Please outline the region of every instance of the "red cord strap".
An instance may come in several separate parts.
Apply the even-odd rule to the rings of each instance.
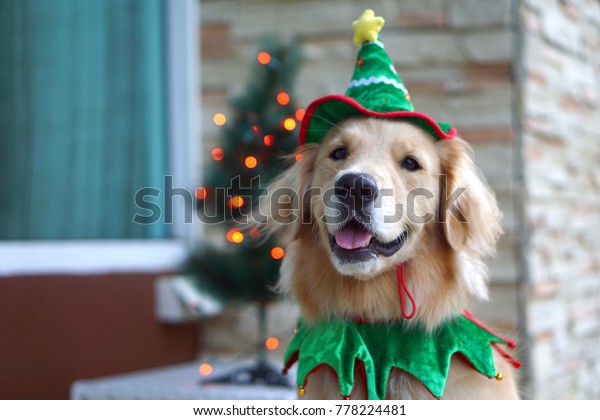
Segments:
[[[401,268],[396,270],[397,278],[398,291],[402,314],[405,319],[410,319],[414,317],[417,309],[415,301],[413,297],[407,287],[405,280],[405,263],[402,263]],[[403,292],[405,292],[412,305],[412,312],[407,316],[405,306]]]

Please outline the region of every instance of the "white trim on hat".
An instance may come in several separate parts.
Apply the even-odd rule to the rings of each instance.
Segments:
[[[357,80],[355,79],[351,80],[348,87],[351,88],[351,87],[368,86],[374,84],[380,84],[382,83],[388,85],[392,85],[398,89],[402,90],[405,94],[409,94],[407,90],[403,84],[397,80],[388,78],[389,77],[383,76],[371,76],[368,78],[362,78]]]

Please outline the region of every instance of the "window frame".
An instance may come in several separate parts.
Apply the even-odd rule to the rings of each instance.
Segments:
[[[0,277],[32,275],[51,275],[64,274],[91,275],[111,273],[131,273],[166,272],[178,269],[194,243],[203,236],[202,224],[196,218],[192,224],[185,224],[183,215],[185,203],[180,200],[173,200],[173,214],[177,216],[171,225],[172,239],[141,240],[137,239],[107,240],[64,240],[42,241],[31,240],[15,241],[0,241]],[[200,119],[201,113],[200,90],[200,59],[199,49],[200,5],[196,0],[165,0],[166,21],[167,73],[170,169],[174,185],[186,189],[193,194],[196,185],[200,185],[201,142]]]

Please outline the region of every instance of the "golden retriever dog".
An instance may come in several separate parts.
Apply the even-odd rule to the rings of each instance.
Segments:
[[[473,162],[470,146],[459,137],[435,142],[430,134],[408,120],[383,119],[361,116],[346,119],[333,128],[320,144],[306,144],[299,152],[293,164],[270,186],[268,200],[261,200],[261,213],[270,215],[263,229],[270,233],[285,233],[289,240],[281,270],[280,287],[299,303],[304,321],[314,323],[328,319],[361,319],[370,322],[404,322],[433,332],[445,321],[459,315],[475,299],[487,299],[487,270],[482,258],[493,254],[501,230],[500,221],[501,215],[492,192]],[[515,399],[519,396],[510,364],[495,348],[494,355],[496,368],[505,378],[497,381],[482,375],[456,354],[452,356],[443,396],[448,399]],[[386,399],[429,399],[434,398],[418,379],[395,367],[390,373],[386,394]],[[336,376],[331,369],[320,369],[311,374],[304,398],[313,399],[340,399]],[[356,371],[352,399],[366,399],[367,395],[360,373]],[[411,296],[399,293],[397,282],[397,267],[405,265],[405,285]],[[295,191],[291,199],[272,198],[281,188]]]

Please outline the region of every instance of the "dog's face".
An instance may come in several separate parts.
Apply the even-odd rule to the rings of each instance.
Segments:
[[[300,158],[271,185],[265,201],[261,200],[261,214],[270,215],[262,226],[269,233],[287,231],[291,240],[287,246],[282,268],[281,287],[292,292],[302,307],[304,314],[313,319],[323,316],[363,316],[369,319],[391,319],[402,315],[399,311],[396,269],[405,262],[407,282],[419,309],[414,319],[432,329],[447,317],[458,314],[473,296],[483,299],[487,294],[486,281],[487,271],[481,258],[493,253],[500,231],[500,215],[494,196],[474,165],[468,144],[459,138],[436,141],[426,131],[406,121],[356,117],[344,121],[329,132],[320,144],[304,145]],[[280,191],[292,192],[287,199],[282,199]]]
[[[372,278],[410,258],[422,236],[424,227],[435,219],[439,205],[439,178],[441,163],[433,140],[429,134],[408,122],[360,118],[345,120],[325,137],[315,157],[310,188],[318,194],[311,201],[310,210],[318,227],[319,243],[329,255],[334,266],[340,273],[360,279]]]

